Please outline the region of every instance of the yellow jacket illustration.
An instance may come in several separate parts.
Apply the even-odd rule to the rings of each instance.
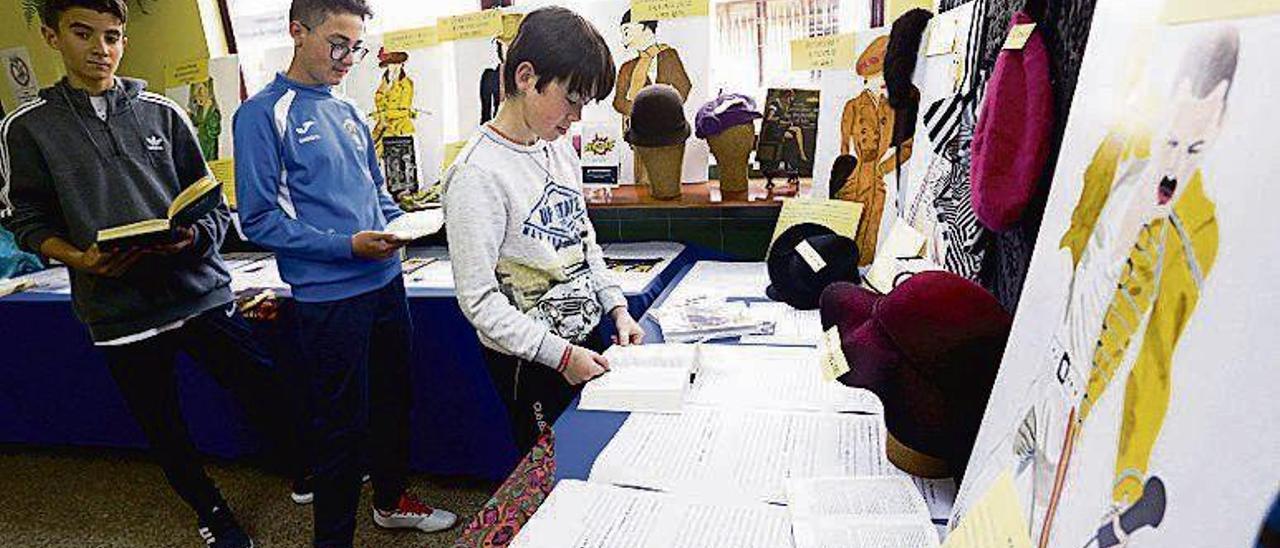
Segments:
[[[1082,426],[1122,365],[1132,343],[1139,344],[1136,360],[1125,383],[1122,418],[1116,458],[1113,502],[1129,505],[1140,497],[1153,447],[1165,418],[1171,395],[1171,368],[1178,341],[1198,303],[1205,280],[1213,266],[1220,241],[1214,203],[1205,194],[1202,174],[1197,171],[1167,217],[1158,217],[1142,228],[1132,249],[1105,315],[1079,411],[1079,421]],[[1084,189],[1072,217],[1072,224],[1060,242],[1062,247],[1071,250],[1074,262],[1078,262],[1110,192],[1119,165],[1130,159],[1143,159],[1149,155],[1149,138],[1125,139],[1114,132],[1103,141],[1086,172]],[[1140,335],[1144,318],[1148,321]]]
[[[403,75],[393,81],[383,78],[375,94],[374,100],[375,108],[375,125],[373,132],[378,154],[382,156],[382,141],[384,137],[404,137],[413,136],[414,132],[413,121],[416,117],[416,112],[413,108],[414,84],[408,76]]]

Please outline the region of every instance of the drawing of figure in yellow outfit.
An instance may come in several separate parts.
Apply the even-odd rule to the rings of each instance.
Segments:
[[[404,70],[404,64],[408,59],[407,53],[381,50],[378,55],[379,67],[386,69],[374,97],[375,111],[373,115],[375,123],[372,133],[379,158],[383,157],[383,138],[388,137],[412,137],[415,131],[413,122],[417,113],[413,106],[414,92],[414,82]]]
[[[1206,181],[1200,167],[1221,132],[1239,54],[1239,35],[1233,28],[1227,27],[1192,45],[1181,63],[1161,129],[1149,137],[1136,132],[1125,137],[1113,132],[1102,143],[1085,173],[1084,189],[1060,246],[1070,251],[1075,267],[1064,328],[1057,342],[1063,349],[1058,379],[1068,385],[1085,378],[1082,384],[1064,391],[1080,396],[1070,415],[1039,544],[1047,545],[1057,502],[1070,469],[1073,444],[1090,422],[1096,404],[1108,389],[1124,390],[1110,502],[1095,539],[1100,547],[1121,544],[1134,530],[1125,530],[1114,516],[1141,503],[1148,482],[1150,458],[1170,404],[1173,360],[1181,334],[1194,313],[1217,254],[1219,239],[1215,206],[1205,191]],[[1133,363],[1123,383],[1114,382],[1130,359]],[[1160,518],[1164,510],[1163,483],[1158,481]],[[1157,518],[1147,526],[1159,526]]]

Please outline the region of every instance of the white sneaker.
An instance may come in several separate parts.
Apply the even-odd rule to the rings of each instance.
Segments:
[[[373,517],[375,524],[381,527],[391,529],[415,529],[425,532],[434,532],[446,530],[454,526],[457,521],[457,515],[442,509],[436,509],[429,506],[410,494],[404,493],[400,498],[395,509],[390,511],[385,511],[373,508]]]

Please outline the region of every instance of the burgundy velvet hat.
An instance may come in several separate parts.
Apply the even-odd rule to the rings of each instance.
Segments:
[[[1050,73],[1050,59],[1041,31],[1036,29],[1021,50],[1005,49],[1000,52],[986,91],[984,102],[972,142],[972,201],[976,215],[984,226],[995,232],[1006,231],[1018,222],[1035,193],[1049,155],[1054,124],[1054,101]],[[1010,27],[1035,22],[1026,13],[1018,12],[1013,17]]]
[[[869,389],[882,399],[889,436],[888,457],[900,469],[924,477],[961,477],[966,466],[1008,338],[1012,320],[990,293],[967,279],[947,272],[933,271],[915,274],[884,297],[850,284],[833,284],[822,296],[821,307],[824,326],[838,325],[844,353],[852,370],[839,379],[846,385]]]

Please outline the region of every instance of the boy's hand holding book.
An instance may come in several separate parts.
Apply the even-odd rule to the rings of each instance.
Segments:
[[[604,374],[609,371],[609,364],[606,358],[595,352],[583,347],[572,345],[567,348],[565,357],[557,369],[565,378],[570,385],[580,385]]]
[[[102,277],[115,278],[122,276],[139,260],[146,254],[142,248],[132,248],[114,251],[102,251],[96,243],[84,251],[62,257],[69,267],[78,271]]]
[[[391,233],[372,231],[362,231],[352,236],[351,243],[353,256],[371,260],[384,260],[392,257],[408,242]]]

